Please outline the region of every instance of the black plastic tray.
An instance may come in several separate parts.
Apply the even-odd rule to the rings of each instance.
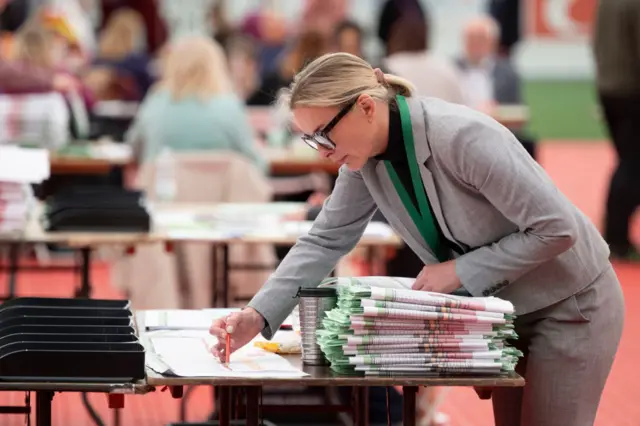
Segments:
[[[54,317],[99,317],[122,318],[128,318],[132,317],[132,313],[127,309],[96,308],[86,307],[60,307],[38,306],[11,306],[0,309],[0,323],[13,317],[21,316]]]
[[[130,301],[126,300],[114,300],[92,299],[68,298],[55,298],[23,297],[8,300],[0,305],[0,310],[8,307],[19,306],[52,307],[68,307],[91,308],[126,309],[130,309]]]
[[[6,380],[27,381],[91,382],[101,381],[126,382],[144,379],[145,355],[144,348],[139,342],[119,343],[71,343],[57,342],[53,343],[37,342],[15,342],[0,347],[0,379]]]

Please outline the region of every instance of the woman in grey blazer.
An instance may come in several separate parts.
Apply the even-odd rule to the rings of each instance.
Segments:
[[[305,140],[324,156],[342,165],[334,190],[307,236],[301,237],[266,284],[244,310],[212,325],[211,333],[222,339],[228,331],[232,336],[232,351],[244,345],[260,332],[269,339],[295,306],[297,288],[315,286],[331,272],[338,260],[356,245],[373,213],[379,209],[400,236],[424,262],[425,266],[416,280],[413,288],[446,293],[463,290],[474,296],[495,295],[514,303],[518,317],[515,325],[520,338],[514,344],[526,354],[517,367],[528,383],[523,389],[495,390],[492,394],[496,425],[575,426],[591,425],[620,340],[623,324],[624,304],[619,282],[608,259],[609,249],[590,220],[559,191],[542,168],[528,155],[511,132],[488,116],[468,108],[433,98],[413,98],[410,83],[397,77],[383,74],[358,57],[338,52],[317,59],[297,75],[285,100],[292,109],[297,126],[305,132]],[[213,351],[223,357],[223,343]]]

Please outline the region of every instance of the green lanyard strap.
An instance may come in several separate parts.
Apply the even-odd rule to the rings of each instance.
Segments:
[[[414,205],[408,192],[402,183],[397,173],[389,161],[384,162],[392,182],[402,202],[425,241],[433,251],[440,262],[449,260],[441,244],[440,237],[432,211],[429,205],[420,172],[416,155],[409,108],[407,103],[405,97],[398,95],[396,98],[401,120],[402,128],[402,134],[413,186],[418,204],[418,208]]]

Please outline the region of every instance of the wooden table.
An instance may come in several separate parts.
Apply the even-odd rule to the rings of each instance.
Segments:
[[[13,236],[0,236],[0,244],[9,244],[11,254],[17,254],[19,245],[41,243],[62,245],[79,251],[81,256],[81,284],[75,296],[89,297],[91,292],[91,279],[90,274],[91,254],[93,249],[101,246],[116,245],[128,247],[154,243],[173,243],[198,242],[211,244],[213,253],[212,268],[219,264],[221,269],[212,275],[212,306],[217,306],[218,281],[214,278],[220,274],[223,299],[223,305],[228,305],[230,263],[229,262],[229,247],[233,244],[269,244],[283,246],[293,246],[303,233],[283,235],[275,233],[266,234],[257,229],[255,233],[247,232],[242,235],[233,236],[208,232],[186,234],[156,227],[149,233],[96,232],[47,232],[43,227],[40,219],[42,215],[42,205],[37,205],[24,232]],[[186,212],[197,215],[213,215],[225,209],[240,208],[255,212],[272,208],[281,213],[291,212],[304,208],[304,203],[245,203],[241,204],[213,203],[190,204],[186,203],[173,203],[156,206],[157,212],[182,213]],[[387,237],[364,235],[357,246],[367,248],[371,251],[376,247],[397,247],[402,245],[402,240],[393,232]],[[17,255],[11,255],[8,276],[10,297],[14,294],[16,278],[18,272]]]
[[[299,378],[207,378],[167,377],[147,369],[147,384],[151,386],[169,386],[173,395],[178,397],[184,394],[182,388],[186,386],[204,385],[215,386],[220,399],[219,421],[221,426],[228,426],[234,406],[232,395],[236,390],[246,394],[246,402],[245,413],[247,426],[258,426],[261,410],[265,412],[267,407],[261,407],[260,396],[263,387],[286,387],[294,385],[308,387],[353,387],[355,392],[355,403],[353,407],[322,406],[323,411],[351,411],[358,426],[368,424],[368,388],[374,386],[403,386],[403,424],[415,426],[416,396],[420,386],[478,387],[490,389],[500,387],[523,387],[525,380],[514,372],[506,376],[432,377],[380,377],[342,376],[335,373],[328,367],[303,365],[299,355],[284,356],[292,365],[310,375]],[[136,320],[139,334],[144,345],[146,340],[144,324],[144,310],[136,313]]]
[[[511,129],[523,127],[529,121],[530,117],[529,107],[522,105],[498,105],[494,113],[493,118],[504,126]]]

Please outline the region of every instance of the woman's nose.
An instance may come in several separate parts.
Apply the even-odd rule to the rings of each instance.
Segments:
[[[333,150],[329,150],[322,147],[318,147],[318,150],[320,154],[323,158],[328,159],[329,157],[333,152]]]

